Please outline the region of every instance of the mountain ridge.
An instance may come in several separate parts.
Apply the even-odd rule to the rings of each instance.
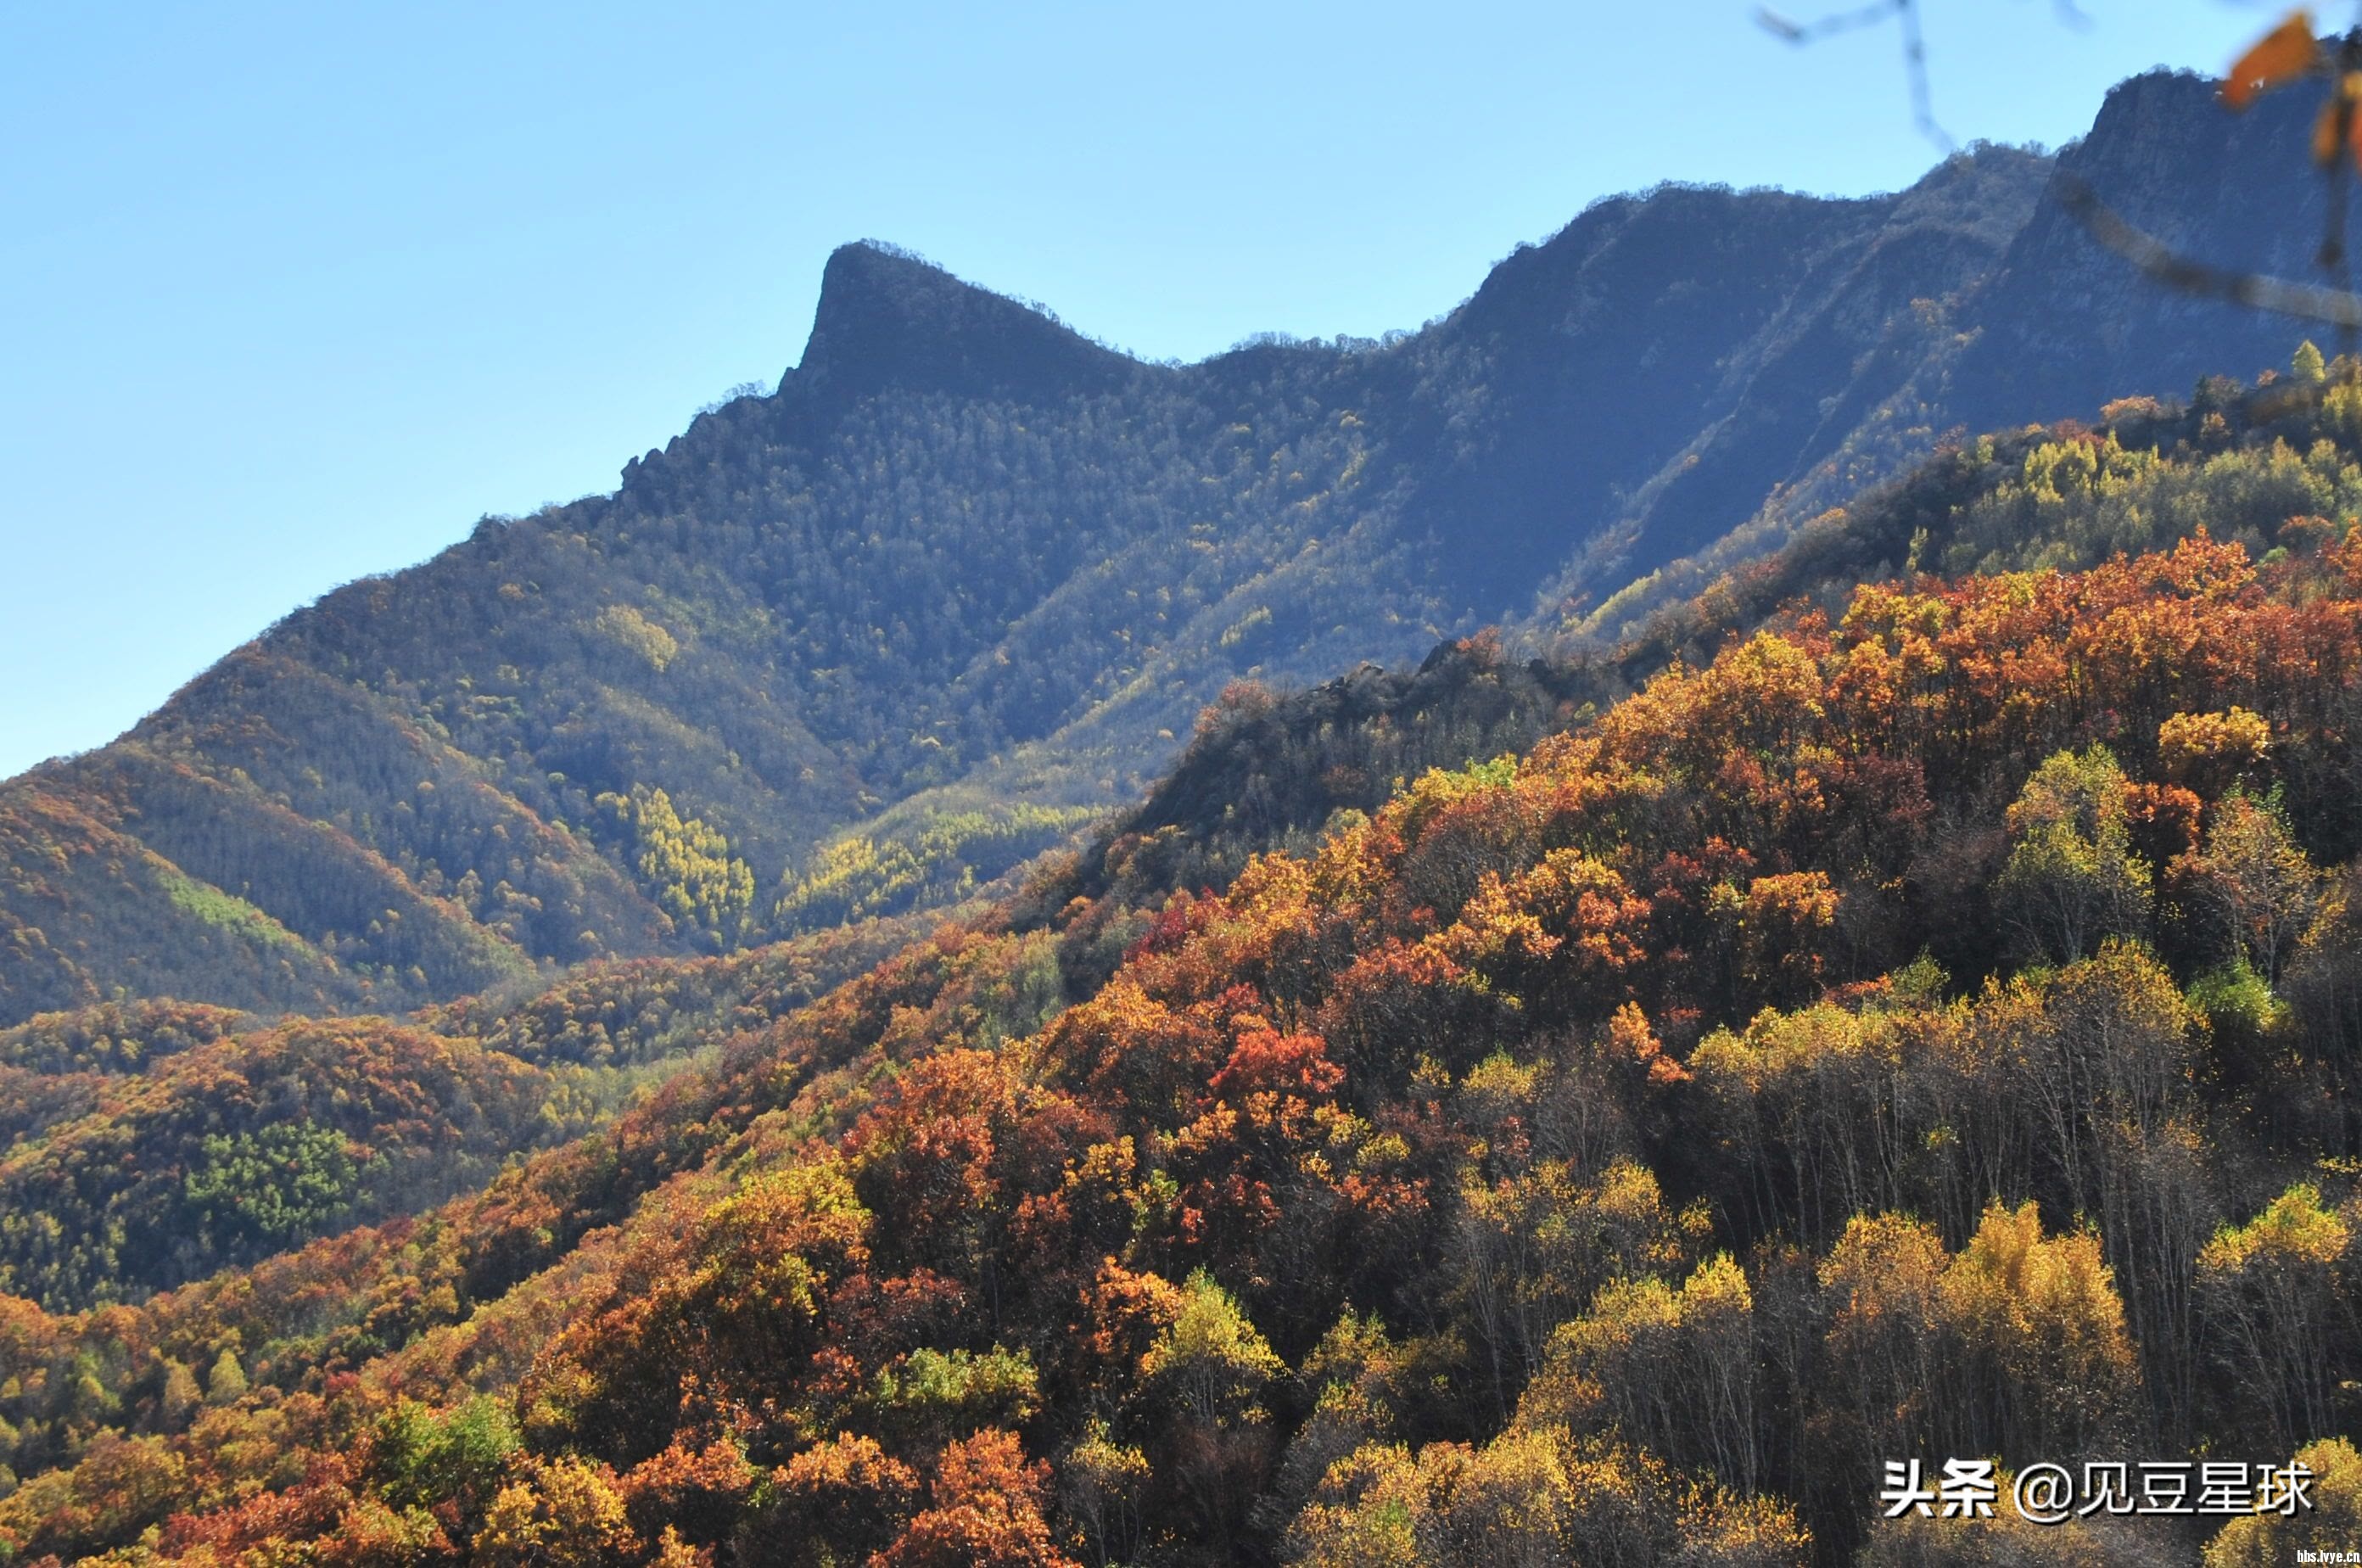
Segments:
[[[2356,1466],[2331,1401],[2362,1349],[2345,1301],[2362,1259],[2355,962],[2362,951],[2355,690],[2362,659],[2362,390],[2351,363],[2170,409],[2133,398],[2098,426],[2017,427],[1952,445],[1716,586],[1614,658],[1513,659],[1486,634],[1440,646],[1413,675],[1367,667],[1293,697],[1234,690],[1141,809],[1001,901],[940,923],[713,957],[617,963],[410,1020],[265,1021],[184,1004],[103,1007],[0,1032],[0,1077],[22,1101],[0,1176],[0,1550],[21,1559],[216,1562],[227,1554],[463,1562],[1367,1562],[1607,1561],[1764,1563],[1992,1560],[2026,1537],[1880,1518],[1871,1488],[1885,1452],[2298,1456],[2316,1467],[2328,1522],[2349,1517]],[[2031,1538],[2093,1563],[2228,1560],[2262,1518],[2073,1521]],[[2293,1302],[2317,1356],[2281,1357],[2257,1302]],[[488,1145],[547,1143],[492,1174]]]
[[[1146,366],[1072,329],[1038,309],[960,279],[949,271],[887,242],[863,239],[835,248],[824,265],[813,326],[800,362],[781,379],[874,392],[894,384],[917,383],[920,389],[977,396],[1038,396],[1078,390],[1107,390]]]
[[[223,660],[114,744],[0,783],[0,1022],[127,993],[271,1010],[407,1007],[602,955],[710,951],[849,911],[885,913],[966,896],[1100,812],[1141,795],[1224,689],[1240,679],[1301,686],[1368,661],[1404,666],[1491,621],[1545,629],[1733,540],[1768,549],[1827,505],[1917,459],[1967,412],[1994,404],[2092,416],[2092,391],[2177,392],[2189,368],[2279,362],[2296,333],[2146,289],[2040,202],[2046,160],[1991,147],[1955,156],[1904,193],[1840,199],[1681,186],[1605,201],[1494,269],[1467,301],[1416,333],[1374,346],[1251,344],[1189,367],[1146,364],[888,246],[857,243],[831,256],[804,356],[772,393],[731,401],[626,467],[616,491],[478,529],[425,564],[336,590]],[[2196,79],[2158,74],[2121,86],[2070,158],[2136,217],[2213,254],[2244,254],[2221,230],[2281,210],[2278,259],[2314,183],[2297,160],[2306,94],[2283,94],[2218,138]]]

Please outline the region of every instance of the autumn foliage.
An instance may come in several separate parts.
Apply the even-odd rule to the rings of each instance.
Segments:
[[[1518,755],[1421,775],[1304,853],[1260,855],[1227,887],[1121,909],[1044,885],[994,916],[945,929],[811,1005],[742,1017],[723,1050],[596,1130],[419,1219],[348,1231],[141,1302],[68,1313],[0,1297],[0,1561],[1046,1563],[1128,1562],[1783,1562],[1840,1559],[1867,1542],[1879,1460],[2324,1454],[2361,1363],[2357,962],[2362,553],[2332,538],[2266,563],[2206,534],[2092,568],[1870,585],[1830,612],[1799,610]],[[1102,984],[1076,932],[1129,933]],[[2188,1553],[2197,1538],[2158,1533],[2125,1551]]]

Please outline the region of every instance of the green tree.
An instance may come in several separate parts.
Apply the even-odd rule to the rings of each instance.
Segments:
[[[2290,1187],[2245,1226],[2223,1228],[2199,1257],[2200,1281],[2209,1316],[2221,1331],[2226,1359],[2237,1369],[2242,1390],[2262,1406],[2274,1435],[2289,1446],[2332,1426],[2333,1340],[2348,1277],[2343,1263],[2354,1231],[2345,1216],[2324,1207],[2318,1187],[2301,1181]]]
[[[756,889],[752,872],[744,861],[734,856],[726,836],[700,818],[682,816],[664,790],[635,787],[629,799],[603,795],[600,802],[630,822],[635,840],[635,867],[659,907],[677,922],[724,943],[744,936]]]
[[[1265,1383],[1284,1370],[1284,1364],[1229,1293],[1204,1270],[1198,1270],[1184,1285],[1182,1309],[1142,1360],[1142,1373],[1171,1390],[1182,1412],[1203,1428],[1212,1429],[1263,1418],[1257,1400]]]
[[[502,1402],[480,1396],[440,1415],[415,1400],[404,1399],[379,1419],[370,1437],[370,1467],[385,1498],[398,1507],[430,1507],[447,1499],[472,1516],[484,1507],[500,1486],[510,1460],[521,1445],[514,1422]]]
[[[1142,1357],[1142,1367],[1158,1401],[1173,1417],[1159,1434],[1152,1462],[1157,1475],[1172,1477],[1188,1500],[1192,1533],[1223,1556],[1247,1527],[1246,1507],[1261,1489],[1271,1419],[1260,1398],[1265,1386],[1286,1365],[1234,1299],[1203,1269],[1192,1274],[1182,1291],[1178,1312]]]
[[[217,1406],[231,1405],[245,1396],[249,1386],[247,1375],[235,1351],[225,1346],[213,1365],[207,1377],[206,1395],[209,1403]]]
[[[358,1157],[343,1133],[306,1120],[230,1134],[209,1134],[203,1140],[198,1165],[183,1180],[183,1198],[199,1224],[217,1243],[257,1241],[280,1245],[322,1231],[354,1208],[362,1195],[362,1180],[370,1162]]]
[[[203,1394],[193,1373],[187,1365],[178,1361],[167,1360],[165,1379],[160,1397],[160,1408],[166,1422],[174,1429],[183,1426],[203,1401]]]
[[[2016,929],[2027,949],[2051,962],[2067,963],[2087,956],[2105,935],[2136,933],[2146,922],[2152,891],[2149,867],[2132,851],[2125,776],[2112,753],[2096,745],[2080,753],[2061,750],[2038,767],[2006,815],[2014,848],[1995,886],[2003,917]]]

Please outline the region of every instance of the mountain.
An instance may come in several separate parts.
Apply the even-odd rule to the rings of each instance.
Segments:
[[[1518,660],[1487,635],[1444,645],[1415,670],[1358,669],[1292,695],[1233,690],[1137,807],[1000,899],[927,930],[828,934],[725,956],[638,959],[392,1021],[264,1021],[193,1003],[100,1005],[0,1032],[20,1120],[0,1162],[0,1562],[822,1564],[1698,1562],[1704,1564],[2258,1562],[2362,1525],[2349,1392],[2362,1370],[2362,374],[2350,361],[2249,389],[2216,381],[2186,410],[2125,399],[2099,426],[2015,427],[1951,445],[1612,647]],[[1893,1455],[2061,1463],[2306,1465],[2312,1513],[2017,1518],[2004,1482],[1993,1518],[1882,1518],[1881,1481]],[[481,1187],[436,1202],[439,1168]]]
[[[1144,364],[886,246],[852,245],[830,259],[804,356],[771,395],[738,398],[625,467],[619,490],[520,519],[493,519],[424,566],[341,588],[227,657],[116,743],[0,784],[0,1021],[127,995],[315,1012],[417,1006],[602,956],[693,953],[966,897],[1142,790],[1233,680],[1310,684],[1366,661],[1405,666],[1488,623],[1555,626],[1569,611],[1629,621],[1924,453],[1956,423],[2092,415],[2098,396],[2184,392],[2197,372],[2283,362],[2296,336],[2276,322],[2158,293],[2093,249],[2041,196],[2048,159],[1981,147],[1898,194],[1855,200],[1676,186],[1605,202],[1498,265],[1466,303],[1420,331],[1380,343],[1254,343],[1190,367]],[[2318,187],[2300,160],[2304,94],[2289,93],[2225,130],[2204,83],[2162,73],[2125,84],[2066,160],[2140,219],[2205,254],[2296,266]]]

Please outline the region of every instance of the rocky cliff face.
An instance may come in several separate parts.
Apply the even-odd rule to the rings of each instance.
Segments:
[[[2236,305],[2173,293],[2158,286],[2093,243],[2070,214],[2047,202],[2036,207],[1960,322],[1976,338],[1950,374],[1942,403],[1952,420],[1972,426],[2085,416],[2102,401],[2129,393],[2186,394],[2198,377],[2283,368],[2306,326]],[[2128,219],[2184,253],[2216,265],[2308,282],[2322,281],[2315,259],[2326,219],[2326,190],[2305,153],[2321,100],[2317,91],[2291,89],[2268,96],[2244,116],[2221,109],[2212,83],[2185,73],[2155,72],[2125,83],[2110,94],[2088,138],[2061,152],[2060,165],[2081,176]],[[2334,351],[2326,327],[2310,330]]]

